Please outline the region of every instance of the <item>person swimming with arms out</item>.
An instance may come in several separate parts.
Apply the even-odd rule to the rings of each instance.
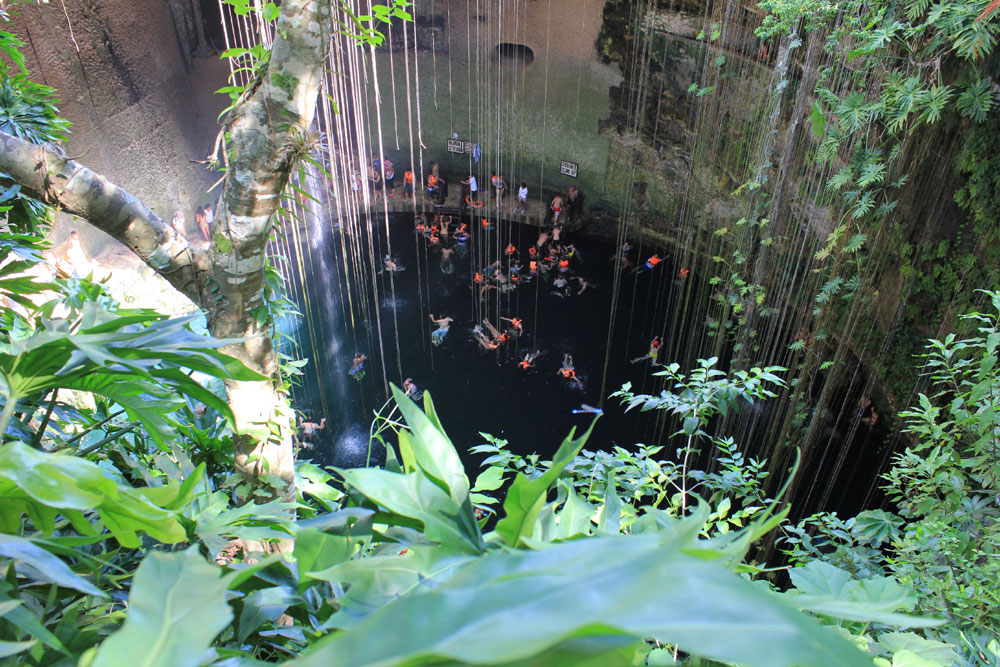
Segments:
[[[435,318],[432,313],[429,316],[431,321],[438,327],[436,330],[431,332],[431,341],[433,345],[438,346],[443,342],[448,333],[450,325],[454,320],[451,317],[445,316],[441,318]]]
[[[662,364],[658,363],[658,358],[662,343],[661,336],[656,336],[650,343],[649,350],[646,355],[641,356],[631,360],[631,363],[639,363],[647,360],[651,360],[653,366],[661,366]]]
[[[384,271],[395,272],[404,271],[405,267],[399,266],[396,259],[392,258],[390,255],[386,255],[384,259]]]
[[[511,327],[514,332],[518,334],[523,333],[523,319],[515,317],[510,318],[502,317],[499,319],[502,321],[507,321],[511,323]]]

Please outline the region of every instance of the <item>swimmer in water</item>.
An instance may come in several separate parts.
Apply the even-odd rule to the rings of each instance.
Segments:
[[[654,253],[651,257],[647,259],[643,266],[637,268],[633,271],[636,273],[640,273],[653,270],[662,260],[658,253]]]
[[[576,373],[572,358],[570,354],[564,354],[564,359],[562,363],[562,367],[556,373],[565,379],[573,382],[580,388],[582,388],[582,383]]]
[[[578,296],[583,293],[590,286],[587,280],[581,276],[577,276],[575,279],[579,282],[580,288],[577,293]]]
[[[403,386],[405,390],[405,395],[410,398],[414,399],[418,398],[418,388],[411,378],[406,378],[404,381]]]
[[[490,322],[488,319],[484,318],[483,323],[493,337],[493,342],[498,344],[505,343],[509,340],[509,336],[505,333],[501,332],[495,327]]]
[[[523,359],[518,363],[518,367],[522,370],[527,370],[532,367],[533,367],[535,359],[539,356],[540,352],[537,350],[533,353],[526,353]]]
[[[523,333],[523,319],[515,317],[509,318],[501,317],[500,319],[503,321],[507,321],[511,323],[511,326],[514,332],[519,333],[517,334]]]
[[[349,373],[353,378],[359,381],[365,376],[364,363],[366,359],[366,355],[359,353],[354,356],[351,369]]]
[[[317,432],[325,429],[326,423],[326,417],[322,418],[318,423],[305,420],[300,416],[299,421],[300,436],[303,441],[311,440]]]
[[[454,248],[442,247],[441,252],[440,269],[443,274],[450,274],[454,272],[454,267],[451,256],[454,252]]]
[[[398,265],[396,260],[389,255],[384,258],[384,271],[396,272],[405,270],[405,268]]]
[[[433,345],[438,346],[443,342],[448,333],[450,325],[453,321],[453,318],[447,316],[437,319],[431,313],[429,316],[431,321],[439,328],[431,332],[431,341]]]
[[[473,330],[475,336],[482,352],[498,349],[499,345],[488,338],[480,326],[477,325]]]
[[[631,363],[639,363],[647,360],[651,360],[653,366],[661,366],[662,364],[658,363],[658,358],[662,343],[660,336],[656,336],[650,343],[649,350],[646,355],[631,360]]]

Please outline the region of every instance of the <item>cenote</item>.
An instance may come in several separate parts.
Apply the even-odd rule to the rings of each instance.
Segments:
[[[730,665],[957,666],[1000,663],[1000,485],[1000,54],[1000,0],[809,2],[797,0],[99,0],[82,2],[0,2],[0,612],[2,664],[161,665]]]

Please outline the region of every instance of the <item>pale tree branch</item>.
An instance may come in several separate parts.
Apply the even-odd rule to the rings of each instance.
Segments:
[[[125,244],[147,264],[180,291],[201,307],[207,307],[202,298],[209,258],[203,250],[196,249],[133,195],[90,169],[65,156],[51,145],[37,145],[0,131],[0,172],[4,172],[20,185],[25,194],[85,220]]]

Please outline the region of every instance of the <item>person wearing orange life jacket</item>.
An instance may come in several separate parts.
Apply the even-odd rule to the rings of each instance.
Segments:
[[[516,248],[514,244],[510,243],[506,246],[505,251],[505,253],[508,257],[514,255],[516,252]]]
[[[510,322],[512,327],[515,332],[519,333],[523,333],[523,319],[515,317],[509,318],[501,317],[500,320]]]
[[[651,257],[646,260],[645,264],[641,267],[636,267],[635,273],[639,273],[645,271],[649,271],[655,269],[656,267],[662,260],[658,253],[654,253]]]
[[[428,197],[437,202],[440,186],[440,177],[433,172],[427,176],[427,185]]]
[[[538,262],[535,260],[531,260],[529,263],[529,270],[531,274],[536,274],[538,269]]]
[[[528,253],[529,253],[529,257],[533,259],[537,257],[538,253],[538,251],[536,247],[530,247]]]
[[[567,380],[574,382],[578,387],[582,387],[582,383],[577,376],[571,355],[565,353],[562,366],[556,373]]]
[[[482,274],[478,272],[476,272],[474,278],[474,282],[477,283],[481,283],[485,280]]]
[[[487,318],[484,318],[482,322],[483,324],[488,330],[493,338],[494,342],[503,343],[507,341],[509,337],[505,334],[502,333],[495,327],[491,323]]]
[[[404,174],[404,202],[414,198],[414,173],[411,167],[410,169],[406,170]]]
[[[682,279],[686,278],[689,275],[690,271],[689,269],[683,267],[681,267],[678,273],[678,277]]]
[[[488,338],[479,325],[476,325],[473,330],[476,339],[480,346],[481,351],[484,352],[490,350],[494,350],[498,349],[499,345]]]
[[[558,263],[560,273],[566,273],[569,269],[569,260],[565,258],[561,258]]]
[[[533,354],[531,353],[526,353],[523,359],[518,363],[518,367],[522,370],[526,370],[530,368],[534,365],[535,360],[540,353],[537,349]]]

